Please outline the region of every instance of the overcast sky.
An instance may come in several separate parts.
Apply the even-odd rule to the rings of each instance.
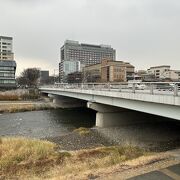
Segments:
[[[28,67],[39,67],[45,70],[49,70],[53,73],[54,69],[58,69],[58,64],[60,60],[60,48],[66,39],[77,40],[84,43],[97,44],[108,44],[116,49],[117,56],[117,60],[123,60],[132,63],[138,69],[145,69],[151,66],[167,64],[172,66],[173,69],[180,69],[180,0],[0,0],[0,35],[11,36],[14,38],[14,48],[15,58],[17,62],[17,70],[18,74],[24,69]]]

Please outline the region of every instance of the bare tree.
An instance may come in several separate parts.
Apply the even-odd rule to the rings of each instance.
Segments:
[[[29,87],[36,87],[38,83],[38,80],[40,76],[40,70],[37,68],[29,68],[25,69],[21,74],[20,77],[17,78],[17,81],[19,85],[27,85]]]

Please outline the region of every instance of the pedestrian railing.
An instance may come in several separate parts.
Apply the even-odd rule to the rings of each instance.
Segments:
[[[180,82],[124,82],[120,83],[71,83],[73,84],[65,83],[55,83],[54,85],[44,86],[39,89],[49,88],[60,89],[66,90],[71,89],[91,90],[106,91],[122,92],[141,93],[150,94],[154,95],[157,94],[170,95],[179,96],[180,94]]]

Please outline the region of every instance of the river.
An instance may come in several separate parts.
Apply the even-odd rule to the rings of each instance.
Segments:
[[[37,111],[25,112],[15,113],[1,114],[0,117],[0,136],[24,136],[28,137],[39,138],[54,137],[62,135],[71,131],[76,128],[81,127],[93,127],[95,124],[95,113],[92,111],[88,109],[68,109],[62,110],[64,109],[59,109],[57,110]]]
[[[42,139],[51,139],[53,142],[56,137],[59,137],[73,131],[75,129],[81,127],[86,127],[90,128],[95,126],[95,112],[89,109],[85,108],[78,109],[64,109],[37,111],[14,113],[0,114],[0,136],[21,136]],[[130,125],[123,125],[119,127],[98,128],[97,130],[102,136],[111,141],[120,144],[128,143],[144,147],[150,147],[154,149],[169,149],[173,148],[180,147],[180,122],[156,116],[150,115],[149,119],[145,118],[143,123],[137,123]]]

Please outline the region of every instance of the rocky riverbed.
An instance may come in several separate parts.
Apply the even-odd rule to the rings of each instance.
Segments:
[[[74,131],[65,135],[64,135],[57,137],[50,138],[46,138],[47,140],[52,141],[59,145],[60,149],[63,150],[77,150],[93,148],[97,147],[106,146],[115,145],[115,144],[99,134],[97,130],[92,128],[93,129],[87,129],[87,133],[83,134],[81,134],[78,132]]]
[[[171,149],[178,148],[180,147],[180,137],[178,131],[180,129],[173,129],[169,123],[166,127],[160,124],[156,124],[154,131],[149,131],[148,128],[144,128],[144,130],[142,130],[143,125],[125,126],[121,127],[109,128],[93,128],[85,130],[88,132],[81,134],[81,130],[75,130],[70,133],[58,137],[48,138],[47,139],[47,140],[52,141],[58,144],[61,150],[76,150],[92,148],[104,146],[120,145],[121,146],[129,145],[136,146],[142,148],[146,150],[155,151],[157,152],[164,151]],[[156,135],[158,130],[160,134],[161,133],[158,138],[155,138]],[[149,124],[149,128],[152,128],[153,124]],[[166,128],[166,131],[164,131],[164,128]],[[139,133],[137,133],[137,132],[139,128]]]

